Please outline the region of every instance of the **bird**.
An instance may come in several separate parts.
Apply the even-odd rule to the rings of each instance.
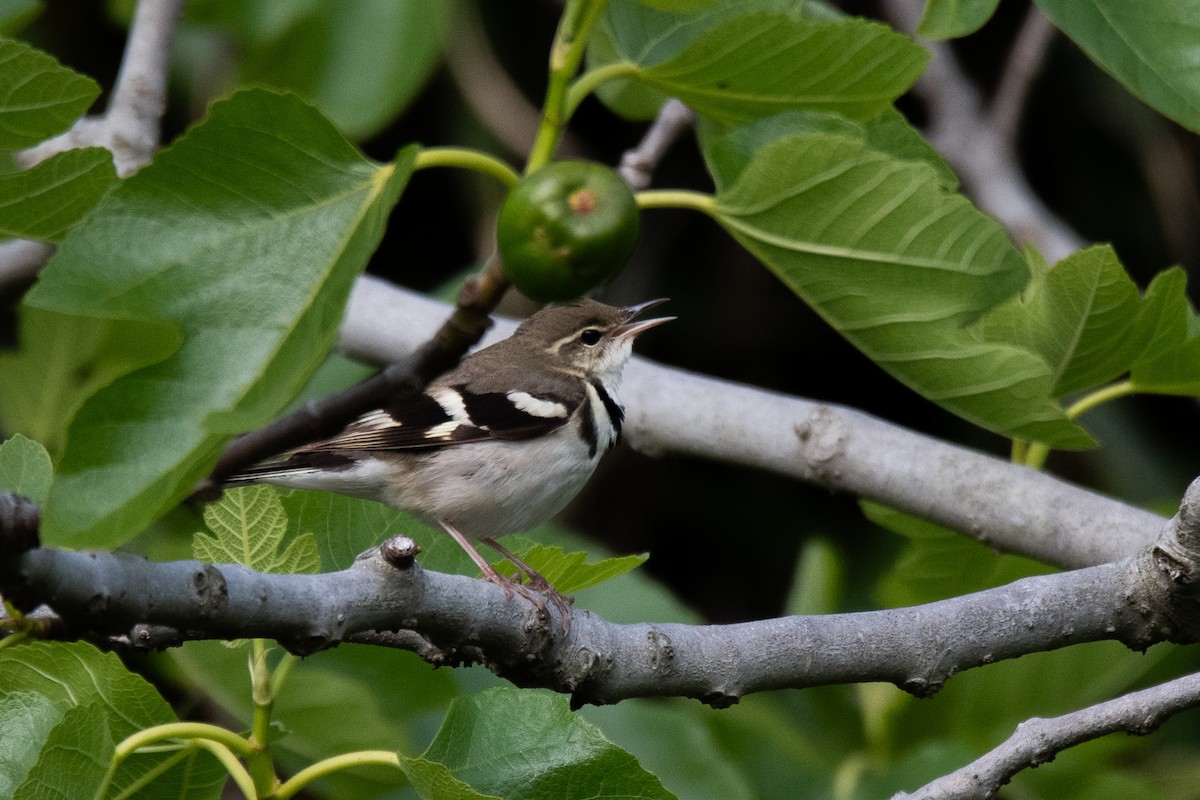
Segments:
[[[465,356],[456,367],[430,383],[421,393],[360,415],[335,435],[297,448],[225,478],[227,487],[262,482],[295,489],[322,490],[381,502],[413,514],[448,533],[474,561],[485,580],[500,585],[510,598],[514,589],[544,609],[544,602],[528,590],[555,601],[569,626],[568,603],[539,573],[498,542],[497,538],[536,527],[561,511],[582,489],[603,456],[619,442],[625,413],[617,392],[635,337],[676,317],[636,320],[640,314],[667,301],[663,298],[621,308],[585,299],[542,309],[524,320],[510,337]],[[484,542],[510,561],[530,583],[502,577],[475,548],[473,541]]]

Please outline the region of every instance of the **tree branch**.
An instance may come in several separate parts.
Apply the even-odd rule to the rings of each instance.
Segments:
[[[170,46],[186,0],[140,0],[137,4],[119,71],[106,112],[98,117],[84,117],[65,133],[23,152],[19,158],[23,166],[32,166],[59,152],[89,146],[104,147],[111,151],[118,175],[126,178],[151,160],[161,143],[159,123],[166,107],[168,70]]]
[[[963,532],[993,547],[1064,567],[1088,566],[1119,560],[1154,540],[1166,519],[1040,472],[916,433],[851,408],[799,398],[706,377],[635,358],[626,371],[621,393],[628,408],[625,438],[637,450],[653,455],[679,453],[760,468],[839,491],[850,492]],[[365,276],[352,291],[339,346],[350,355],[380,364],[407,358],[447,313],[444,304]],[[510,334],[514,323],[499,319],[484,343]]]
[[[897,793],[892,800],[984,800],[992,797],[1020,771],[1049,762],[1063,750],[1105,735],[1122,731],[1134,735],[1147,735],[1173,715],[1200,705],[1200,673],[1190,675],[1054,718],[1032,718],[1020,724],[1012,736],[998,747],[970,764],[937,779],[911,793]]]
[[[118,176],[126,177],[150,162],[160,143],[160,121],[166,106],[168,70],[170,45],[186,0],[139,0],[135,11],[121,65],[108,108],[102,116],[81,118],[66,132],[18,154],[17,161],[23,168],[29,168],[60,152],[88,146],[106,147],[112,154]],[[54,248],[49,244],[18,239],[0,244],[0,294],[32,280],[53,254]]]
[[[136,644],[162,646],[190,639],[274,638],[294,653],[308,653],[361,638],[431,653],[436,661],[479,660],[513,683],[572,693],[574,703],[609,703],[640,696],[687,696],[715,706],[727,706],[751,692],[837,683],[887,681],[917,695],[931,694],[956,672],[1001,660],[1078,643],[1113,639],[1139,650],[1159,641],[1192,642],[1200,635],[1200,607],[1195,598],[1200,487],[1197,480],[1175,519],[1163,529],[1160,544],[1113,564],[1020,580],[1005,586],[921,606],[869,612],[792,617],[729,625],[615,624],[585,610],[572,609],[569,629],[553,605],[539,609],[489,582],[425,571],[413,559],[419,549],[406,537],[393,537],[341,572],[313,575],[268,575],[237,565],[211,565],[195,561],[152,563],[126,554],[30,549],[28,506],[0,504],[0,594],[23,610],[47,603],[61,619],[67,636],[109,636]]]

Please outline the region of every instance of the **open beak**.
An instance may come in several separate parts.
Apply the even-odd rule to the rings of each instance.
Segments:
[[[636,316],[649,309],[668,302],[668,298],[660,298],[623,308],[627,322],[614,330],[612,335],[613,339],[632,338],[649,329],[670,321],[677,318],[673,316],[656,318],[637,322],[632,321]]]

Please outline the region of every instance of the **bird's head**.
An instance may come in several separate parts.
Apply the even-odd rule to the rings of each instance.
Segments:
[[[633,340],[641,333],[676,318],[663,317],[637,321],[636,317],[648,309],[666,302],[665,298],[625,307],[615,307],[587,299],[564,305],[548,307],[531,316],[520,325],[513,337],[522,338],[552,359],[559,368],[578,374],[597,378],[606,383],[615,382],[630,356]]]

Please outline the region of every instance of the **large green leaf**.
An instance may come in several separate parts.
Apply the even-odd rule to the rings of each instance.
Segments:
[[[1132,3],[1121,0],[1035,0],[1042,11],[1095,61],[1147,104],[1193,131],[1200,131],[1200,69],[1196,57],[1196,43],[1200,35],[1200,4],[1175,0],[1142,0]]]
[[[102,148],[85,148],[57,154],[26,171],[0,174],[0,236],[20,237],[50,242],[58,242],[68,229],[82,219],[118,181],[110,153]]]
[[[362,139],[379,132],[411,102],[436,67],[440,56],[443,32],[453,4],[438,0],[358,0],[352,3],[332,3],[321,0],[272,0],[247,4],[242,0],[222,0],[208,3],[194,13],[196,23],[222,25],[237,37],[243,57],[238,78],[243,85],[265,85],[291,90],[311,101],[351,138]]]
[[[19,348],[15,351],[0,351],[0,426],[9,433],[22,433],[46,446],[52,454],[58,455],[64,446],[67,426],[84,400],[117,378],[138,368],[164,359],[179,346],[179,336],[175,329],[161,323],[138,323],[73,316],[24,305],[19,308]]]
[[[182,344],[169,358],[116,380],[84,402],[72,423],[42,524],[47,541],[83,546],[112,546],[134,536],[144,525],[187,494],[211,464],[226,436],[265,424],[306,383],[332,343],[349,289],[382,235],[387,216],[411,173],[413,151],[403,151],[393,165],[368,161],[311,107],[291,96],[252,89],[214,105],[209,117],[113,192],[64,241],[26,300],[33,306],[75,316],[133,322],[144,337],[146,323],[171,325],[183,335]]]
[[[0,150],[12,150],[31,146],[65,130],[84,113],[99,94],[99,87],[94,81],[59,64],[54,58],[23,43],[0,38]]]
[[[658,93],[679,98],[700,113],[726,125],[800,108],[835,112],[864,121],[879,114],[912,84],[928,59],[924,50],[884,25],[857,18],[828,21],[801,19],[789,13],[747,11],[732,17],[726,8],[717,8],[713,14],[675,17],[675,26],[656,39],[648,41],[642,31],[628,36],[609,21],[618,62],[628,67],[624,74],[648,85]]]
[[[732,186],[718,193],[713,213],[720,223],[839,331],[884,369],[928,398],[971,421],[998,432],[1067,447],[1089,446],[1091,437],[1069,421],[1049,393],[1054,379],[1047,364],[1032,351],[1011,344],[986,340],[975,320],[1023,288],[1029,271],[998,223],[979,212],[964,198],[945,191],[933,170],[922,163],[892,158],[857,139],[831,133],[807,133],[783,137],[759,149]]]
[[[710,173],[719,191],[730,187],[761,148],[775,141],[795,134],[824,132],[859,139],[870,148],[898,159],[923,163],[935,170],[942,186],[953,191],[958,185],[957,177],[944,160],[895,108],[888,108],[878,116],[864,122],[853,121],[826,112],[791,111],[759,119],[742,126],[726,128],[702,119],[698,126],[701,149]]]
[[[552,797],[564,800],[614,798],[673,798],[655,777],[640,767],[634,757],[606,740],[599,730],[570,711],[568,698],[548,693],[499,688],[453,701],[442,727],[423,757],[447,765],[456,777],[478,791],[512,800]]]
[[[176,720],[168,705],[144,679],[126,670],[119,658],[82,643],[32,643],[0,651],[0,761],[0,796],[20,798],[93,798],[111,758],[115,744],[139,730]],[[172,757],[177,762],[139,789],[138,798],[219,797],[222,776],[212,768],[217,764],[206,754],[181,757],[161,753],[135,756],[125,761],[113,777],[111,795],[129,788]]]

